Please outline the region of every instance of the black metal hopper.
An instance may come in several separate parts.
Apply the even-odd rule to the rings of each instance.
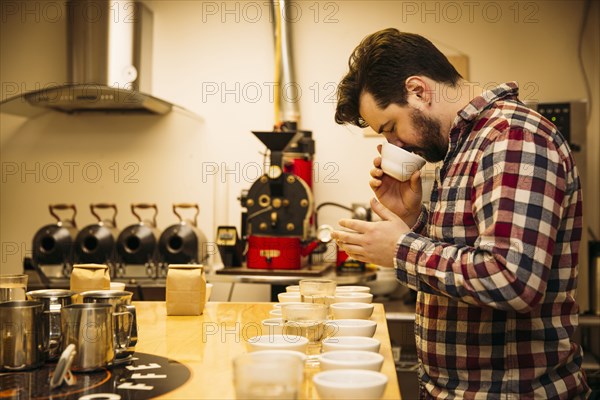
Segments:
[[[294,142],[298,140],[302,135],[302,131],[252,131],[253,134],[269,149],[273,152],[282,152],[289,144]]]

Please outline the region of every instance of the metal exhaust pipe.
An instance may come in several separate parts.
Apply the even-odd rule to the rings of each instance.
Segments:
[[[271,10],[273,25],[273,30],[275,45],[275,77],[277,92],[275,98],[275,110],[276,128],[294,122],[297,128],[299,126],[300,114],[298,103],[300,99],[300,93],[298,85],[295,79],[291,44],[291,30],[287,16],[289,16],[290,8],[289,1],[285,0],[271,0]]]

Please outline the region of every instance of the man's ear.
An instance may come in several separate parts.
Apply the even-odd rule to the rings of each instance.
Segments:
[[[422,77],[418,76],[409,76],[405,81],[405,86],[407,90],[409,96],[414,96],[417,101],[428,104],[431,102],[431,91],[428,84]]]

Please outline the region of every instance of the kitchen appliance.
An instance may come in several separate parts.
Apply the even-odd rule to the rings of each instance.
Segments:
[[[173,213],[178,217],[179,222],[166,228],[160,236],[158,244],[160,268],[159,273],[162,277],[166,276],[167,268],[169,264],[202,264],[207,261],[209,254],[208,244],[205,234],[197,227],[197,221],[200,210],[198,204],[186,203],[178,203],[172,205]],[[178,210],[193,209],[195,213],[192,219],[184,219]]]
[[[156,204],[142,203],[135,203],[131,205],[131,213],[139,220],[137,224],[131,225],[122,230],[117,239],[116,246],[118,264],[115,273],[115,278],[120,278],[124,277],[133,278],[146,277],[151,278],[156,277],[157,271],[157,244],[159,235],[157,231],[157,219],[158,209]],[[153,214],[151,219],[143,220],[138,212],[142,210],[153,210]]]
[[[309,237],[313,207],[313,196],[308,182],[312,182],[312,158],[314,154],[314,142],[309,131],[281,131],[265,132],[253,131],[254,135],[270,149],[270,163],[267,172],[257,179],[248,191],[242,193],[241,204],[246,210],[242,215],[242,234],[247,242],[246,263],[247,268],[264,269],[300,269],[302,265],[302,257],[307,255],[315,248],[307,245],[313,240]],[[294,152],[286,153],[286,149],[294,149]],[[301,176],[288,171],[298,172]]]
[[[40,270],[47,279],[58,279],[68,277],[72,268],[73,260],[73,245],[77,230],[75,219],[77,212],[75,205],[71,204],[49,204],[49,213],[57,220],[56,224],[45,225],[36,232],[33,239],[32,252],[32,263],[35,269]],[[56,212],[66,210],[72,210],[72,216],[63,219]]]
[[[273,131],[255,131],[251,132],[269,149],[269,166],[265,168],[264,174],[257,179],[247,191],[243,191],[240,197],[241,205],[245,209],[242,213],[241,228],[242,240],[245,245],[245,260],[247,268],[255,269],[288,270],[300,269],[306,262],[305,257],[318,247],[318,243],[314,236],[312,227],[313,219],[313,162],[315,146],[311,131],[299,129],[300,114],[297,101],[292,99],[285,90],[279,90],[274,98],[275,120]],[[270,14],[273,27],[275,58],[275,80],[277,88],[296,88],[291,45],[291,28],[288,19],[281,16],[290,15],[290,1],[270,1]]]
[[[81,229],[78,233],[75,240],[75,263],[80,264],[85,264],[89,263],[96,264],[104,264],[108,265],[112,273],[116,264],[115,251],[115,238],[117,231],[116,215],[118,211],[115,204],[100,203],[96,204],[90,204],[90,212],[97,218],[97,223],[89,225]],[[97,211],[111,209],[113,212],[111,217],[102,219]]]
[[[69,69],[69,84],[48,86],[40,90],[20,94],[0,103],[0,112],[28,117],[32,117],[51,110],[72,113],[81,111],[130,112],[153,114],[165,114],[172,110],[172,104],[147,94],[151,92],[152,42],[153,14],[143,3],[135,1],[71,0],[66,2],[67,45]],[[13,7],[23,7],[22,13],[28,12],[26,3],[15,3]]]

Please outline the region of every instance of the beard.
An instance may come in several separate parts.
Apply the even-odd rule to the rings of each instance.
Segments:
[[[419,155],[429,162],[435,163],[443,160],[448,150],[448,144],[441,132],[441,125],[439,120],[427,116],[421,111],[417,109],[412,109],[410,113],[411,121],[415,130],[421,134],[421,139],[418,146],[407,146],[405,149]]]

